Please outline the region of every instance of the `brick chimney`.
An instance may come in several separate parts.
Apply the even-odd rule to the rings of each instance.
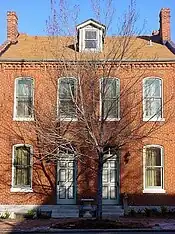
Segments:
[[[162,8],[160,12],[160,16],[159,14],[160,20],[160,35],[162,43],[165,44],[168,40],[169,42],[171,38],[170,31],[170,9],[168,8]]]
[[[16,14],[16,12],[10,11],[8,11],[7,14],[7,41],[12,42],[10,43],[15,43],[17,42],[17,38],[19,33],[18,32],[18,18]]]

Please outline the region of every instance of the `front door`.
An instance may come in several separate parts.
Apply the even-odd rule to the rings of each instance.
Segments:
[[[64,159],[58,160],[57,167],[57,204],[75,204],[76,202],[76,174],[75,176],[76,169],[75,171],[76,167],[75,160],[71,159],[66,160],[66,159],[62,158]]]
[[[103,184],[102,188],[103,204],[119,204],[119,164],[117,158],[113,158],[115,159],[110,159],[106,161],[103,165],[103,173],[102,182]]]

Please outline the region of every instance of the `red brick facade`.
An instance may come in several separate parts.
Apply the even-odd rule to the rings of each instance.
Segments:
[[[122,90],[129,84],[128,79],[133,85],[133,91],[128,94],[127,99],[121,97],[121,112],[135,98],[141,102],[131,109],[130,118],[136,119],[129,124],[136,126],[143,122],[143,79],[147,77],[157,77],[162,79],[163,85],[163,116],[164,120],[155,122],[151,121],[144,124],[139,130],[141,138],[140,140],[129,139],[121,151],[119,166],[120,170],[119,182],[120,188],[120,204],[122,204],[122,197],[124,193],[128,193],[128,200],[130,205],[174,205],[175,193],[175,187],[174,183],[175,173],[175,148],[173,147],[175,142],[175,98],[174,94],[175,86],[175,55],[165,46],[153,41],[155,45],[148,47],[148,51],[156,49],[156,44],[161,47],[156,50],[163,54],[162,57],[149,59],[149,55],[145,58],[138,60],[131,59],[120,64],[120,70],[118,62],[112,62],[111,76],[120,78],[120,89]],[[7,40],[11,43],[10,48],[2,49],[0,65],[0,102],[1,106],[0,121],[0,158],[1,162],[0,177],[0,187],[1,191],[0,200],[0,205],[8,205],[12,204],[21,205],[34,204],[38,205],[47,204],[56,204],[56,165],[50,162],[46,162],[34,157],[33,166],[32,184],[33,192],[11,192],[12,174],[12,147],[16,144],[33,144],[34,152],[38,152],[37,143],[37,137],[32,122],[18,121],[13,121],[14,105],[14,89],[15,79],[19,77],[32,77],[34,80],[34,105],[47,112],[53,113],[53,103],[56,104],[57,94],[57,89],[49,77],[52,70],[53,80],[55,81],[62,76],[63,65],[61,62],[38,59],[24,59],[25,53],[22,48],[20,52],[22,56],[23,61],[17,56],[15,60],[10,58],[9,52],[14,56],[15,46],[18,46],[18,40],[23,42],[24,34],[18,37],[17,24],[17,15],[13,12],[8,12]],[[144,193],[143,176],[143,147],[146,145],[158,145],[163,146],[164,152],[164,172],[163,179],[165,193]],[[83,172],[77,180],[77,204],[81,198],[88,197],[96,198],[97,180],[95,172],[89,169],[88,165],[94,166],[94,160],[86,159],[87,161],[85,166],[78,161],[78,172]],[[169,9],[163,9],[160,14],[160,39],[164,42],[170,39],[170,14]],[[101,64],[97,76],[96,85],[98,85],[102,73]],[[93,150],[88,149],[84,146],[90,156],[94,154]],[[125,161],[126,152],[129,152],[129,157],[127,163]],[[119,122],[122,123],[127,121],[128,116]],[[66,69],[70,75],[73,69]],[[73,68],[75,66],[73,62],[69,62]],[[76,128],[79,123],[73,123]],[[109,123],[108,128],[114,123]],[[91,77],[89,77],[89,82],[91,81]],[[141,131],[142,127],[145,131]],[[146,132],[146,136],[142,135]],[[28,47],[31,46],[29,42]]]

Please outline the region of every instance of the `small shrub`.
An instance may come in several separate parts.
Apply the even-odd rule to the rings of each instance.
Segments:
[[[32,219],[36,217],[36,210],[34,209],[30,209],[32,210],[28,210],[26,214],[23,216],[28,219]]]
[[[144,210],[146,217],[150,217],[152,213],[152,210],[148,208],[145,208]]]
[[[0,216],[1,219],[8,219],[10,216],[10,212],[8,210],[4,210],[6,211],[2,214]]]
[[[166,206],[162,206],[160,207],[161,213],[162,215],[166,215],[168,212],[168,208]]]
[[[42,211],[41,209],[37,209],[36,214],[37,218],[46,219],[50,219],[52,214],[52,211]]]
[[[135,217],[137,212],[133,209],[130,210],[128,215],[132,217]]]
[[[141,215],[142,214],[142,210],[140,208],[137,212],[138,215]]]

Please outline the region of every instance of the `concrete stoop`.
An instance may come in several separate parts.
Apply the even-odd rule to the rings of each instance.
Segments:
[[[53,206],[52,213],[52,217],[55,218],[73,218],[79,217],[79,206],[77,205],[58,205],[54,207]],[[108,217],[109,218],[123,216],[124,214],[124,212],[121,206],[108,205],[104,205],[102,209],[103,218],[104,217]]]
[[[77,218],[79,217],[80,207],[81,209],[80,205],[75,205],[77,204],[69,205],[61,204],[59,205],[39,205],[41,206],[35,205],[6,205],[0,206],[0,214],[2,214],[7,211],[10,212],[10,218],[14,218],[18,215],[23,215],[27,213],[29,211],[33,209],[39,209],[42,211],[51,212],[52,214],[51,216],[54,218]],[[103,205],[102,209],[103,215],[103,217],[107,217],[109,218],[123,216],[124,214],[124,212],[121,206],[111,205]]]
[[[55,218],[74,218],[79,217],[79,206],[77,205],[55,205],[57,206],[53,207],[52,212],[52,217]]]
[[[115,217],[124,216],[124,211],[122,207],[123,206],[109,205],[103,205],[102,211],[103,217],[108,217],[110,218]]]

